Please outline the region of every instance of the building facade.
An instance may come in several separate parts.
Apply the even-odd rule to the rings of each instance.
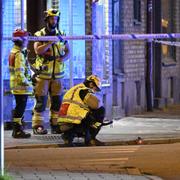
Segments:
[[[170,45],[165,45],[154,41],[150,43],[151,48],[149,48],[149,41],[145,40],[131,40],[121,41],[117,40],[104,42],[104,48],[100,56],[105,64],[106,72],[104,71],[103,78],[109,82],[109,86],[104,87],[103,101],[107,110],[107,116],[117,119],[122,118],[120,117],[139,113],[156,108],[166,107],[167,105],[180,103],[180,48],[177,46],[172,46],[173,42],[177,42],[179,39],[163,39],[164,41],[168,41]],[[180,3],[178,0],[172,1],[160,0],[162,1],[148,0],[117,0],[107,1],[103,0],[90,7],[92,13],[88,13],[92,18],[87,19],[87,24],[92,24],[92,34],[98,34],[98,25],[104,18],[104,30],[101,34],[131,34],[162,33],[176,33],[180,32]],[[100,60],[93,56],[93,54],[98,54],[96,44],[93,44],[95,47],[92,53],[92,64]],[[103,6],[103,16],[99,16],[97,15],[101,5]],[[87,0],[87,5],[91,2]],[[151,93],[149,97],[149,92]]]
[[[180,103],[180,47],[172,46],[171,41],[175,43],[180,41],[177,39],[163,39],[163,41],[168,41],[169,45],[165,45],[159,42],[143,40],[99,40],[75,42],[71,42],[72,54],[70,61],[67,63],[66,78],[66,88],[83,80],[85,76],[89,75],[92,73],[97,74],[102,80],[102,92],[99,96],[106,109],[106,119],[120,119],[121,117],[139,113],[156,108],[166,107],[167,105]],[[60,28],[66,31],[66,35],[75,34],[73,35],[108,34],[135,34],[158,33],[176,33],[180,32],[180,0],[169,1],[165,0],[158,1],[154,0],[100,0],[94,3],[92,0],[81,0],[81,7],[79,1],[55,0],[26,0],[27,10],[24,7],[25,21],[25,27],[33,33],[43,26],[43,11],[51,7],[60,9],[61,15]],[[18,12],[23,11],[17,5],[20,1],[6,1],[12,5],[6,7],[10,13],[7,17],[10,21],[5,21],[9,27],[6,32],[12,31],[17,25],[13,20],[16,15],[12,12]],[[11,96],[5,94],[4,103],[6,107],[13,101]],[[8,72],[4,78],[5,85],[8,83]],[[5,120],[9,118],[9,113],[4,113]],[[3,62],[7,62],[7,57],[3,54]],[[29,108],[33,107],[33,100],[29,102]],[[31,42],[30,47],[33,56],[33,47]],[[28,113],[27,119],[32,120]],[[6,36],[10,36],[10,32],[8,35],[4,34]],[[21,21],[18,18],[18,23]],[[5,67],[8,65],[5,63]]]

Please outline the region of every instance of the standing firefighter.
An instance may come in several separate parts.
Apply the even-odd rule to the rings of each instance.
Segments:
[[[94,75],[88,76],[84,82],[73,87],[69,90],[66,93],[63,98],[62,104],[59,113],[59,117],[58,122],[60,129],[63,134],[62,135],[63,140],[64,138],[65,145],[69,146],[73,146],[73,138],[76,136],[84,136],[85,138],[85,144],[88,145],[102,145],[103,143],[97,140],[96,137],[103,123],[103,121],[105,114],[105,109],[103,106],[99,107],[99,101],[97,97],[96,97],[94,93],[98,91],[100,91],[101,85],[100,80],[97,76]]]
[[[35,52],[37,55],[35,65],[35,69],[38,70],[38,74],[36,78],[35,91],[36,104],[34,110],[32,121],[33,134],[43,135],[48,133],[46,129],[44,128],[43,124],[44,118],[44,114],[49,94],[51,103],[50,112],[50,117],[51,133],[58,133],[57,123],[58,113],[61,103],[62,89],[62,79],[64,76],[64,61],[69,58],[69,47],[68,42],[63,40],[58,41],[40,42],[35,42],[34,47]],[[50,9],[45,12],[45,17],[46,27],[43,28],[35,33],[35,36],[58,36],[63,35],[58,28],[60,17],[60,12],[54,9]]]
[[[18,29],[13,34],[13,39],[14,45],[10,53],[9,58],[10,81],[10,85],[11,91],[15,98],[16,105],[14,110],[13,111],[13,130],[12,137],[17,138],[28,138],[32,135],[30,133],[26,133],[23,129],[23,115],[25,111],[26,106],[28,97],[28,95],[32,94],[33,89],[30,81],[31,77],[30,76],[30,72],[28,67],[27,56],[27,50],[28,40],[27,38],[29,34],[27,31],[22,30]]]

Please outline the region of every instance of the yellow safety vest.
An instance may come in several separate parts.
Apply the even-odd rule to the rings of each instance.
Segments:
[[[73,87],[65,93],[61,107],[59,113],[58,123],[67,123],[80,124],[82,119],[85,118],[85,117],[90,110],[86,104],[82,101],[79,95],[80,90],[84,89],[88,89],[83,83],[81,84],[79,84]]]
[[[21,49],[21,48],[15,45],[12,49],[9,56],[9,62],[10,80],[10,85],[11,93],[14,94],[32,94],[33,90],[33,87],[30,81],[31,76],[30,74],[30,70],[28,64],[26,60],[26,56],[24,55]]]
[[[58,58],[62,56],[64,52],[61,52],[62,47],[64,47],[64,42],[62,42],[58,41],[58,42],[52,45],[45,53],[41,55],[37,55],[35,64],[35,68],[40,70],[38,77],[43,79],[47,79],[56,78],[54,79],[63,78],[64,76],[64,70],[65,66],[63,62],[58,61]],[[45,28],[44,28],[34,34],[36,35],[34,36],[44,36],[47,34]],[[59,33],[57,29],[56,30],[56,35],[59,35]],[[41,42],[44,43],[48,43],[46,42]]]

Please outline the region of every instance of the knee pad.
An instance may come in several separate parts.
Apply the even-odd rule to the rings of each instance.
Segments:
[[[62,101],[62,97],[64,96],[60,95],[58,96],[52,96],[51,99],[51,110],[55,111],[59,111]]]
[[[105,108],[102,106],[96,110],[99,115],[104,116],[105,116]]]
[[[41,112],[45,111],[47,103],[47,101],[48,97],[46,96],[39,96],[37,97],[36,98],[36,102],[35,109],[37,112]]]
[[[105,109],[102,105],[101,107],[95,110],[92,110],[92,114],[91,114],[94,118],[95,119],[99,122],[102,122],[105,116]]]
[[[100,121],[104,121],[103,120],[105,116],[105,109],[102,105],[98,110],[97,108],[97,113],[100,120]]]

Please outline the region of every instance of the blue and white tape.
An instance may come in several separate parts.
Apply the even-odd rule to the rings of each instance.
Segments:
[[[177,41],[165,41],[159,40],[155,40],[152,42],[159,43],[164,45],[173,46],[180,47],[180,42],[179,41],[175,42]]]
[[[172,33],[170,34],[118,34],[100,35],[82,35],[64,36],[37,36],[29,36],[28,39],[30,41],[58,41],[63,39],[64,40],[146,40],[161,39],[165,39],[180,38],[180,33]],[[8,37],[3,37],[3,40],[16,40],[16,38]]]

